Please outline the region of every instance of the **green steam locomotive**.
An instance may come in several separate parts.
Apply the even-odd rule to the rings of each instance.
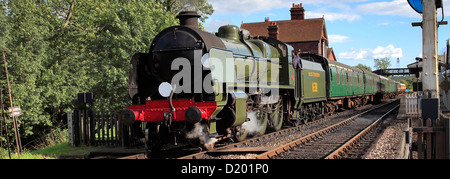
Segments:
[[[308,122],[345,108],[354,108],[387,97],[394,97],[398,90],[399,83],[360,69],[352,67],[312,54],[299,54],[294,51],[293,47],[281,41],[266,37],[251,37],[248,32],[232,25],[221,26],[216,34],[201,31],[198,27],[199,15],[194,12],[183,12],[178,15],[180,25],[167,28],[157,35],[150,46],[149,53],[138,53],[133,56],[129,73],[129,93],[134,103],[121,112],[120,122],[134,126],[138,130],[141,125],[145,125],[144,133],[148,149],[157,150],[167,143],[177,144],[184,141],[199,144],[208,149],[213,148],[215,143],[224,140],[243,141],[249,136],[261,135],[267,132],[280,130],[284,126],[293,126]]]

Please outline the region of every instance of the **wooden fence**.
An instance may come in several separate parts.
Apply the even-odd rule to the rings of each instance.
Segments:
[[[116,147],[130,147],[144,144],[142,139],[138,138],[133,128],[129,126],[123,125],[118,121],[119,112],[115,111],[103,111],[81,110],[77,110],[73,111],[69,111],[68,117],[69,135],[69,144],[73,146],[79,146],[83,144],[89,146],[97,146],[102,145]]]
[[[438,119],[433,119],[435,120],[427,119],[428,120],[419,119],[416,125],[417,126],[413,128],[413,132],[417,133],[417,150],[419,159],[449,159],[449,119],[442,116]]]
[[[421,96],[417,93],[419,92],[415,92],[413,93],[409,93],[405,95],[406,115],[414,117],[418,117],[421,116],[420,101]]]
[[[405,140],[411,137],[406,144],[401,156],[398,158],[406,158],[411,156],[407,150],[417,151],[417,158],[422,159],[449,159],[450,149],[450,141],[449,130],[450,126],[449,121],[449,117],[442,114],[440,115],[439,119],[422,119],[422,105],[421,101],[422,97],[422,92],[417,92],[406,94],[402,101],[403,108],[400,109],[398,118],[407,118],[409,121],[414,120],[413,124],[409,122],[409,127],[404,139]],[[414,141],[412,136],[416,136]]]

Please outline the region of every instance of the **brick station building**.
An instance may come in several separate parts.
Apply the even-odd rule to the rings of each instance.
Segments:
[[[336,61],[336,58],[334,54],[333,49],[328,47],[328,39],[324,17],[320,18],[305,19],[305,10],[301,3],[296,5],[295,2],[290,10],[291,14],[291,20],[275,21],[271,21],[266,17],[264,22],[248,23],[241,23],[241,29],[245,29],[249,31],[252,36],[268,36],[285,42],[293,46],[296,51],[300,50],[303,52],[313,53]]]

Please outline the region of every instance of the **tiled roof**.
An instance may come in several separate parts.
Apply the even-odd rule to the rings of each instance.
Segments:
[[[244,23],[241,25],[241,29],[249,30],[252,36],[268,36],[268,32],[267,28],[268,28],[271,22],[275,22],[279,27],[279,40],[286,42],[302,42],[315,41],[319,41],[327,38],[325,27],[325,22],[324,18],[316,18],[312,19],[296,20],[274,21],[270,21],[254,23]]]

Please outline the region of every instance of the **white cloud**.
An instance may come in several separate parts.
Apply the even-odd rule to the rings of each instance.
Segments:
[[[386,15],[396,16],[417,17],[422,17],[412,9],[406,0],[393,0],[395,1],[383,2],[377,2],[360,5],[355,8],[358,12],[367,14]]]
[[[368,49],[361,49],[357,50],[353,49],[349,52],[345,52],[339,53],[338,58],[344,59],[359,60],[370,60],[378,58],[384,58],[386,57],[392,59],[401,58],[403,57],[403,53],[401,48],[396,48],[392,45],[389,45],[385,47],[379,46],[374,49],[366,48]]]
[[[345,20],[351,22],[362,19],[360,15],[355,13],[354,14],[355,10],[351,8],[350,3],[358,3],[368,1],[366,0],[342,0],[338,1],[332,0],[304,0],[299,2],[293,2],[296,4],[301,3],[305,6],[307,6],[306,13],[306,18],[319,18],[324,16],[327,21],[334,21]],[[209,0],[208,2],[212,4],[216,14],[235,14],[237,13],[247,15],[260,11],[266,11],[275,9],[288,8],[292,8],[293,1],[289,0],[272,0],[269,2],[266,0],[229,0],[225,1],[219,0]],[[334,9],[331,12],[330,9]],[[315,8],[320,7],[317,9]]]
[[[363,60],[368,59],[370,55],[369,54],[370,49],[361,49],[357,50],[353,50],[350,52],[345,52],[339,53],[338,58],[343,59]]]
[[[397,58],[401,58],[403,57],[403,53],[401,48],[396,48],[392,45],[388,45],[387,47],[383,47],[379,46],[372,51],[372,54],[374,58],[384,58],[386,57],[395,59]]]
[[[307,11],[305,16],[307,17],[305,18],[318,18],[323,17],[328,21],[332,21],[345,20],[349,22],[352,22],[356,20],[360,20],[361,18],[361,16],[357,14],[343,13],[339,13],[321,12],[309,12]]]
[[[291,8],[293,3],[302,3],[305,5],[320,5],[330,7],[338,7],[348,6],[345,4],[352,3],[364,2],[368,0],[342,0],[338,1],[334,0],[304,0],[300,1],[284,0],[271,0],[270,2],[266,0],[229,0],[225,1],[221,0],[210,0],[207,2],[212,4],[215,11],[215,13],[224,14],[233,14],[237,12],[244,14],[250,14],[254,12],[267,10],[285,8]]]
[[[394,26],[408,24],[411,22],[399,21],[393,21],[391,22],[383,22],[376,24],[379,26]]]
[[[206,21],[205,26],[206,31],[211,32],[217,32],[219,27],[220,27],[224,25],[228,25],[232,23],[231,22],[229,19],[223,20],[218,20],[214,18],[211,18]]]
[[[378,25],[383,26],[391,25],[391,23],[389,22],[381,22],[383,23],[378,23]]]
[[[289,3],[285,0],[273,0],[269,3],[265,0],[229,0],[225,1],[221,0],[209,0],[211,1],[207,1],[212,4],[215,11],[215,13],[224,14],[233,14],[237,12],[239,13],[246,14],[250,14],[257,11],[270,10],[272,9],[285,8],[292,6],[292,2],[289,2]]]
[[[350,37],[342,35],[331,34],[329,35],[328,36],[328,37],[330,44],[334,44],[348,42],[350,39]]]
[[[221,0],[209,0],[208,3],[212,3],[215,13],[222,14],[233,14],[237,13],[244,14],[251,14],[258,11],[264,11],[283,8],[291,8],[293,3],[302,3],[313,9],[306,9],[307,15],[309,11],[312,17],[322,17],[323,14],[329,21],[338,20],[346,20],[350,22],[361,19],[361,14],[369,14],[382,15],[397,16],[421,18],[421,15],[417,13],[411,8],[406,0],[385,0],[381,2],[376,2],[365,0],[304,0],[300,1],[284,0],[271,0],[270,2],[266,0],[229,0],[225,1]],[[450,16],[450,0],[443,0],[445,15]],[[438,15],[440,16],[442,10],[438,9]],[[319,7],[320,10],[314,10],[313,7]]]

